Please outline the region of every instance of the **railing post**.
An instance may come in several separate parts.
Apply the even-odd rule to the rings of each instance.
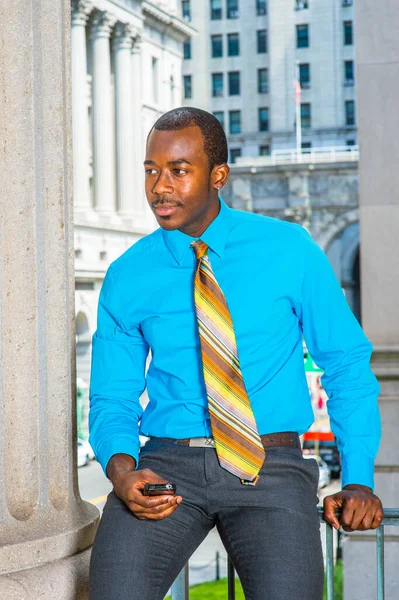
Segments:
[[[334,600],[334,567],[333,544],[333,530],[332,526],[328,523],[326,523],[326,566],[327,588],[327,600]]]
[[[172,585],[171,592],[172,600],[189,600],[189,585],[188,566],[187,562],[185,566],[182,570]]]
[[[384,589],[384,527],[382,524],[377,530],[377,593],[377,600],[384,600],[385,596]]]

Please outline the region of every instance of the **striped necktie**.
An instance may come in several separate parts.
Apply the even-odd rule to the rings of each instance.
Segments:
[[[194,285],[194,296],[198,323],[203,369],[208,401],[212,432],[220,465],[227,470],[240,478],[242,483],[248,485],[255,485],[266,454],[259,436],[251,404],[246,391],[240,366],[234,330],[232,320],[225,297],[215,277],[207,254],[208,246],[199,240],[191,244],[196,254],[197,264]]]

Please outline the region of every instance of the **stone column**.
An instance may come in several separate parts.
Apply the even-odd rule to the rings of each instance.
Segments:
[[[134,208],[133,212],[134,220],[134,225],[139,229],[147,227],[150,216],[146,212],[148,208],[145,196],[144,185],[144,170],[143,163],[145,155],[145,137],[148,132],[144,132],[144,126],[142,118],[143,102],[142,63],[142,41],[140,37],[136,37],[132,51],[133,91],[133,122],[134,154],[134,191],[133,200]]]
[[[134,28],[130,25],[118,23],[115,29],[113,40],[113,46],[115,61],[115,86],[116,146],[117,182],[117,202],[118,212],[123,216],[131,216],[133,212],[134,192],[134,171],[133,167],[134,161],[133,116],[131,54],[133,43]]]
[[[359,172],[360,194],[360,212],[362,323],[375,348],[372,365],[381,385],[381,392],[379,402],[383,426],[383,438],[376,462],[375,489],[386,507],[399,507],[399,444],[398,440],[399,420],[399,249],[398,240],[399,206],[397,164],[399,145],[399,123],[397,105],[399,90],[399,13],[396,0],[382,0],[377,4],[372,0],[364,0],[355,4],[357,83],[357,113],[360,151]],[[344,547],[344,600],[372,600],[376,598],[376,574],[375,535],[355,534]],[[385,557],[385,590],[387,598],[399,598],[398,564],[399,560],[399,527],[386,528]]]
[[[89,127],[87,93],[87,69],[86,46],[86,24],[93,6],[91,0],[72,0],[71,34],[72,54],[72,110],[73,138],[73,169],[74,191],[74,205],[77,210],[88,210],[91,205],[89,182]]]
[[[0,4],[0,46],[2,50],[0,65],[0,137],[2,150],[0,154],[0,382],[0,598],[10,600],[82,600],[87,597],[88,558],[95,533],[98,511],[79,497],[76,462],[76,423],[74,303],[71,105],[70,72],[70,0],[15,0]]]
[[[91,30],[93,65],[92,97],[93,103],[93,141],[94,175],[95,205],[97,212],[113,213],[116,208],[114,135],[111,75],[110,36],[116,19],[107,12],[95,11],[91,23]]]

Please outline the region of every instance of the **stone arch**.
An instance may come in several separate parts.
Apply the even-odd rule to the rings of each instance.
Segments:
[[[358,221],[354,221],[338,232],[328,245],[325,250],[328,257],[345,293],[348,302],[357,319],[360,321],[360,281],[359,256],[359,247],[360,243],[359,236],[359,225]]]
[[[321,221],[325,220],[325,223],[322,222],[318,227],[315,237],[318,243],[325,252],[334,239],[338,236],[350,225],[354,223],[358,223],[359,219],[358,209],[354,209],[337,215],[335,213],[332,217],[331,212],[327,212],[325,219],[321,219]]]

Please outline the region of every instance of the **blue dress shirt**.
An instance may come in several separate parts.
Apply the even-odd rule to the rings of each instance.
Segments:
[[[372,347],[351,311],[326,256],[301,226],[254,214],[231,209],[221,200],[220,212],[200,238],[209,246],[208,253],[214,273],[226,297],[233,320],[242,372],[260,434],[284,431],[306,432],[314,420],[304,368],[302,336],[315,362],[325,371],[322,383],[329,397],[328,411],[343,463],[343,484],[356,483],[373,487],[373,468],[380,437],[380,422],[377,400],[379,386],[369,366]],[[160,228],[136,243],[109,267],[99,299],[97,330],[93,337],[93,345],[89,424],[91,445],[104,470],[112,454],[125,453],[138,460],[140,433],[147,436],[178,438],[210,436],[211,430],[201,360],[193,293],[195,257],[190,244],[194,239],[178,230],[168,231]],[[143,413],[139,399],[146,386],[150,401]],[[145,365],[150,350],[151,360],[146,376]]]

